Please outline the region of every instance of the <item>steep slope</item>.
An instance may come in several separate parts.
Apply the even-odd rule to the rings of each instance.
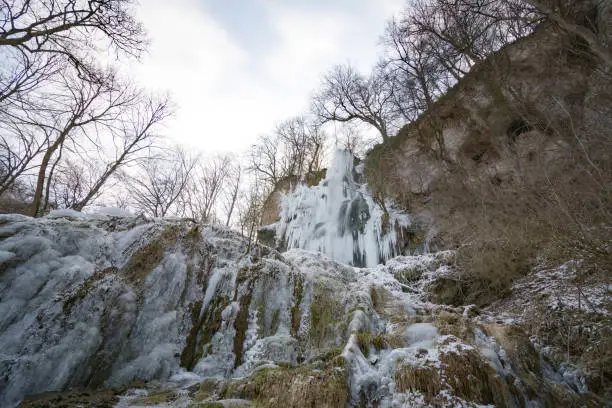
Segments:
[[[292,406],[296,407],[389,406],[553,406],[561,401],[580,401],[584,405],[596,406],[598,401],[576,378],[558,373],[535,349],[529,339],[509,322],[471,307],[456,308],[428,303],[426,287],[438,276],[452,269],[453,252],[393,259],[375,268],[356,268],[338,263],[319,253],[292,250],[283,254],[259,245],[248,254],[246,242],[235,233],[178,220],[150,220],[137,217],[89,216],[63,211],[40,219],[7,215],[0,217],[0,351],[0,406],[16,406],[26,395],[55,392],[28,398],[22,406],[72,406],[77,405],[182,407],[195,406]]]

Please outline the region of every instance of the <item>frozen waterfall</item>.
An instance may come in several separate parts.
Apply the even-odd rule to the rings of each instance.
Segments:
[[[289,249],[296,248],[321,252],[340,262],[357,266],[374,266],[398,255],[398,239],[410,222],[409,217],[387,206],[389,214],[387,220],[382,208],[375,203],[365,184],[361,184],[356,181],[363,166],[354,166],[353,154],[345,150],[338,150],[324,180],[314,187],[299,185],[293,190],[283,195],[281,199],[281,218],[276,227],[277,237]]]

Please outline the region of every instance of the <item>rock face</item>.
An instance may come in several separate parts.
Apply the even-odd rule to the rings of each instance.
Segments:
[[[390,259],[386,265],[360,269],[338,263],[321,254],[293,249],[283,254],[259,245],[247,254],[247,243],[236,233],[179,220],[150,220],[136,217],[88,216],[63,211],[40,219],[11,215],[0,216],[0,406],[15,407],[26,395],[57,392],[27,399],[22,406],[59,406],[63,404],[109,406],[265,406],[321,407],[356,406],[474,406],[492,403],[499,407],[556,406],[572,401],[594,406],[598,402],[582,385],[560,375],[543,359],[525,335],[508,322],[471,308],[455,308],[428,303],[426,288],[434,277],[451,269],[453,252]]]
[[[499,191],[533,186],[541,188],[548,183],[569,183],[565,178],[576,177],[576,152],[585,149],[596,164],[607,168],[610,158],[608,150],[597,145],[599,138],[606,139],[611,115],[609,99],[612,92],[612,85],[606,68],[580,46],[580,41],[552,25],[542,25],[531,35],[504,48],[476,66],[414,123],[406,124],[388,144],[376,146],[366,160],[366,177],[371,189],[411,209],[413,220],[443,230],[441,219],[445,212],[468,214],[456,203],[461,193],[476,197],[479,192],[475,186],[494,185]],[[601,26],[597,30],[605,43],[609,40],[610,25],[609,12],[602,8]],[[586,136],[592,144],[576,146],[576,139]],[[478,205],[478,199],[473,199],[472,207]]]
[[[355,181],[361,177],[362,166],[354,167],[354,159],[350,151],[336,151],[334,159],[325,177],[317,186],[297,185],[294,190],[282,195],[280,199],[280,220],[273,225],[264,227],[262,231],[266,232],[273,231],[277,247],[287,249],[296,248],[321,252],[342,263],[357,266],[374,266],[387,260],[400,253],[400,246],[411,220],[407,215],[393,209],[385,211],[376,203],[365,184]]]

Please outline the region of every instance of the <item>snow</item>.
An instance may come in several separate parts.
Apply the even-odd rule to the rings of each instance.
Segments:
[[[97,207],[93,209],[93,213],[98,215],[116,217],[132,217],[133,215],[129,210],[113,207]]]
[[[387,233],[383,231],[384,212],[374,201],[366,186],[355,181],[353,175],[353,156],[349,151],[338,150],[325,178],[318,186],[310,187],[300,184],[292,191],[281,196],[281,220],[277,225],[277,238],[285,242],[288,249],[297,248],[324,253],[333,259],[345,264],[372,267],[397,255],[398,236],[395,226],[405,227],[410,224],[410,218],[405,214],[394,210],[389,202],[389,225]]]
[[[47,216],[47,218],[62,218],[67,217],[65,218],[87,219],[86,215],[81,212],[70,209],[60,209],[58,210],[52,210]]]

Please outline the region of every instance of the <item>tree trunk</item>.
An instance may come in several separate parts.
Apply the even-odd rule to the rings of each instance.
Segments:
[[[34,218],[40,216],[41,205],[43,196],[43,190],[45,182],[47,168],[52,157],[55,152],[63,143],[65,139],[74,126],[74,121],[71,121],[65,129],[60,134],[58,138],[47,150],[44,155],[42,160],[37,179],[37,183],[33,199],[31,214]]]

